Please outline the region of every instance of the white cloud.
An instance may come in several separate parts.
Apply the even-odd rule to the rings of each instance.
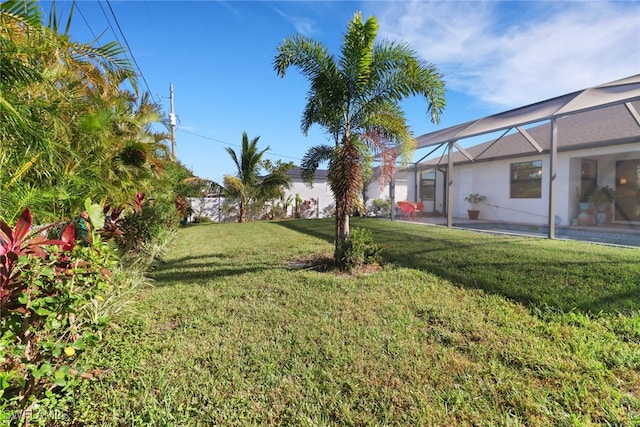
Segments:
[[[307,17],[301,16],[295,16],[291,14],[287,14],[280,9],[276,7],[272,8],[283,18],[288,22],[293,25],[297,33],[305,36],[310,37],[316,32],[316,23],[311,19]]]
[[[471,95],[490,105],[507,108],[525,105],[605,82],[640,73],[640,3],[636,2],[472,2],[444,1],[434,2],[412,1],[387,4],[376,12],[380,26],[379,36],[392,40],[405,40],[425,59],[435,64],[444,73],[448,88]]]

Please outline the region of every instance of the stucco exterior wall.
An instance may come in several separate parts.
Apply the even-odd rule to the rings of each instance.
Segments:
[[[548,153],[538,154],[534,152],[530,155],[516,158],[486,161],[455,165],[453,176],[453,217],[466,218],[469,205],[464,199],[469,193],[479,193],[486,196],[487,200],[480,205],[480,219],[498,221],[543,225],[548,223],[550,158]],[[640,144],[623,144],[615,146],[585,149],[558,153],[556,165],[556,222],[560,225],[570,225],[578,213],[577,190],[581,184],[581,162],[582,158],[598,160],[598,186],[608,185],[615,188],[615,178],[616,160],[640,159]],[[542,160],[541,198],[522,199],[510,197],[510,182],[511,164],[537,160]],[[416,196],[415,171],[411,168],[403,171],[396,180],[396,200],[419,200]],[[445,178],[443,174],[437,173],[436,182],[436,210],[445,211],[437,206],[444,204]],[[433,208],[433,204],[425,203],[425,211],[430,212]],[[419,167],[418,180],[420,171],[429,167],[424,165]],[[419,185],[417,191],[419,196]]]
[[[454,189],[453,193],[454,209],[453,216],[462,218],[467,217],[467,209],[471,207],[464,199],[469,193],[478,193],[486,196],[487,200],[479,205],[480,214],[479,219],[543,224],[547,222],[548,198],[548,175],[549,161],[541,156],[531,156],[525,158],[479,163],[454,167]],[[528,162],[527,161],[542,160],[542,191],[541,198],[523,199],[510,199],[510,182],[511,164],[515,162]]]
[[[313,217],[324,217],[323,213],[326,208],[334,203],[333,194],[325,180],[320,181],[315,179],[312,189],[307,186],[307,185],[300,181],[297,180],[292,182],[290,188],[285,191],[285,199],[289,196],[295,199],[297,193],[303,201],[313,199],[317,199],[318,202],[316,215]],[[292,215],[292,208],[289,208],[289,215]]]
[[[221,222],[222,218],[221,211],[221,207],[225,199],[216,197],[207,197],[199,198],[191,197],[187,199],[192,207],[192,213],[188,219],[189,222],[193,222],[197,217],[205,217],[215,222]]]

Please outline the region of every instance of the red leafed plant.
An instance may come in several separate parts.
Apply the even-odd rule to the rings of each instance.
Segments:
[[[124,206],[114,206],[110,204],[106,204],[103,208],[104,218],[105,218],[103,227],[99,232],[102,237],[108,240],[114,240],[120,237],[124,234],[121,227],[123,216]]]
[[[97,236],[87,240],[87,244],[75,244],[74,221],[68,222],[56,240],[49,239],[43,234],[52,227],[33,229],[30,210],[25,208],[13,228],[0,220],[0,426],[8,419],[2,413],[15,414],[17,425],[28,425],[35,407],[42,411],[57,410],[73,400],[72,388],[79,386],[82,376],[77,373],[82,370],[78,354],[98,341],[100,330],[109,322],[107,317],[93,317],[87,311],[110,286],[109,271],[117,264],[116,251]]]
[[[32,233],[32,217],[30,211],[27,207],[22,213],[13,229],[6,223],[0,220],[0,309],[16,294],[20,292],[25,285],[18,280],[19,272],[15,267],[20,256],[36,256],[44,260],[47,256],[46,245],[57,245],[64,251],[72,251],[74,244],[74,231],[72,223],[64,229],[60,239],[50,240],[43,234],[44,228]]]
[[[139,213],[142,211],[143,205],[145,198],[145,194],[141,192],[137,191],[135,199],[132,202],[132,206],[135,212]]]

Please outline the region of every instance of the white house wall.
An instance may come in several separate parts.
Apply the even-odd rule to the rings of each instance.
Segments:
[[[290,195],[294,200],[297,193],[303,201],[307,200],[316,199],[318,200],[317,213],[319,217],[323,217],[323,210],[333,204],[334,204],[334,199],[333,194],[329,187],[327,182],[323,180],[314,182],[313,187],[310,188],[302,182],[297,180],[292,182],[290,188],[285,191],[285,199]],[[289,208],[288,214],[291,215],[293,208]]]
[[[375,199],[390,199],[389,184],[385,184],[381,189],[377,181],[373,181],[368,184],[366,193],[367,195],[367,205],[371,205],[372,201]]]
[[[412,173],[400,173],[396,175],[394,182],[395,186],[395,201],[409,201],[409,192],[412,187],[413,189],[413,178]]]
[[[548,221],[549,179],[549,155],[532,153],[531,156],[454,165],[453,206],[453,217],[466,218],[469,204],[463,200],[468,193],[479,193],[488,197],[480,206],[480,218],[485,220],[545,225]],[[598,186],[608,185],[615,188],[615,170],[616,160],[640,159],[640,144],[624,144],[619,146],[595,148],[558,153],[556,167],[557,172],[556,185],[556,215],[560,220],[559,225],[569,225],[577,215],[577,196],[576,189],[581,186],[580,174],[582,158],[598,160]],[[536,160],[542,160],[542,193],[540,199],[519,199],[510,197],[510,182],[511,164]],[[396,180],[396,200],[417,200],[415,189],[415,174],[411,168],[402,172]],[[436,180],[437,196],[436,203],[442,203],[444,175],[438,173]],[[425,204],[425,211],[429,211],[433,206]],[[424,164],[423,169],[429,168]]]
[[[548,198],[548,178],[547,173],[549,166],[548,156],[539,155],[523,158],[488,162],[454,166],[454,189],[453,194],[454,208],[453,217],[467,218],[467,209],[471,206],[463,200],[469,193],[478,193],[486,196],[487,200],[479,205],[480,214],[479,219],[512,222],[520,222],[542,224],[547,222]],[[542,194],[540,199],[510,199],[510,182],[511,164],[515,162],[525,162],[542,160]],[[558,168],[558,175],[560,175],[563,168],[559,161]]]
[[[408,200],[409,189],[412,184],[413,186],[412,176],[412,172],[403,171],[398,172],[395,177],[395,199],[396,201]],[[391,199],[390,190],[390,183],[386,183],[384,186],[380,187],[379,182],[376,179],[368,184],[367,189],[367,204],[369,207],[374,199],[382,199],[384,200]]]
[[[221,222],[221,207],[225,200],[224,198],[212,197],[207,197],[199,198],[191,197],[187,199],[190,204],[192,209],[192,213],[188,219],[192,223],[196,217],[205,217],[215,222]]]
[[[543,225],[548,224],[549,194],[549,174],[550,160],[547,154],[508,159],[454,166],[454,217],[463,218],[467,217],[467,209],[471,206],[463,199],[470,193],[478,193],[486,196],[487,200],[480,205],[480,220],[484,220]],[[577,200],[576,187],[580,188],[580,160],[581,156],[578,152],[558,153],[556,168],[556,217],[557,225],[570,225],[577,212]],[[542,160],[541,198],[510,198],[510,176],[512,163]],[[592,156],[600,155],[590,150],[588,154]],[[598,185],[606,185],[607,181],[598,183]],[[614,177],[609,185],[614,185]],[[571,159],[578,158],[577,162]]]

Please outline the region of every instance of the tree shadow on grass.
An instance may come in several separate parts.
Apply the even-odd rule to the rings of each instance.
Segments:
[[[582,255],[575,246],[564,242],[556,242],[567,247],[556,257],[547,257],[542,261],[535,257],[531,258],[530,242],[540,242],[539,238],[518,236],[477,234],[477,232],[459,230],[443,236],[441,227],[437,232],[428,226],[395,223],[382,220],[354,218],[351,225],[370,228],[376,241],[385,245],[383,253],[384,260],[399,266],[426,271],[464,287],[484,290],[489,293],[498,294],[526,305],[544,305],[565,311],[574,310],[591,313],[608,312],[628,313],[640,309],[640,269],[631,257],[611,259],[593,256],[589,259]],[[334,223],[332,219],[285,221],[278,223],[284,227],[328,241],[333,243]],[[588,254],[585,246],[581,251]]]
[[[277,221],[273,222],[273,223],[284,227],[294,231],[309,235],[333,244],[335,235],[335,220],[331,218],[331,219],[301,219]]]
[[[204,284],[221,277],[237,276],[249,273],[255,273],[273,268],[269,266],[264,267],[234,268],[225,268],[206,270],[198,270],[184,269],[177,271],[173,270],[163,271],[156,270],[150,277],[156,282],[155,286],[162,287],[178,284]]]
[[[243,274],[252,273],[273,269],[273,265],[253,265],[249,267],[241,265],[233,266],[233,263],[225,262],[230,256],[219,254],[210,254],[212,255],[192,256],[186,256],[169,260],[158,265],[150,274],[150,278],[154,280],[157,287],[171,286],[180,283],[203,284],[224,277],[238,276]]]

